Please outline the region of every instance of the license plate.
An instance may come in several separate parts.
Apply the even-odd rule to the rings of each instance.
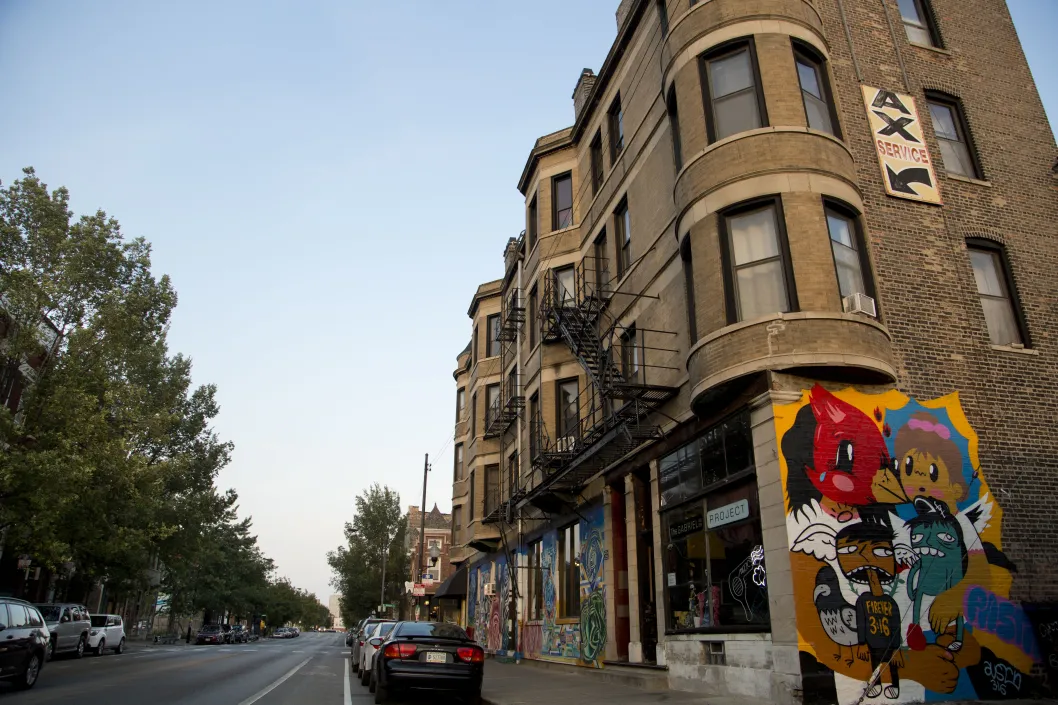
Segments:
[[[443,652],[426,652],[426,662],[431,663],[445,663],[447,659],[447,654]]]

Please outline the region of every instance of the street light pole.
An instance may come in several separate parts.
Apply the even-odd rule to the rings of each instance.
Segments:
[[[412,577],[415,583],[420,583],[422,579],[422,573],[424,566],[425,528],[425,519],[426,513],[425,509],[426,501],[427,482],[429,469],[428,453],[425,454],[423,489],[421,513],[420,540],[417,575]],[[417,599],[417,605],[421,603],[421,599]]]

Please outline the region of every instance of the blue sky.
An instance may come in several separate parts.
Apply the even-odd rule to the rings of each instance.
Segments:
[[[375,480],[399,489],[404,505],[421,503],[423,453],[434,459],[427,503],[450,507],[454,358],[470,338],[467,308],[476,284],[501,275],[503,245],[523,228],[523,202],[515,184],[535,138],[573,122],[571,93],[582,66],[598,69],[615,36],[615,0],[426,3],[192,1],[177,3],[0,0],[0,66],[5,76],[0,115],[0,179],[9,184],[29,164],[52,186],[67,185],[77,213],[102,208],[119,219],[127,236],[144,236],[153,243],[155,270],[170,274],[181,298],[170,333],[171,348],[193,356],[196,383],[216,382],[222,409],[216,430],[236,444],[235,459],[220,481],[239,490],[244,514],[253,514],[262,546],[292,581],[325,599],[330,592],[324,553],[339,544],[356,495]],[[1057,49],[1058,1],[1010,0],[1011,10],[1052,123],[1058,115]]]

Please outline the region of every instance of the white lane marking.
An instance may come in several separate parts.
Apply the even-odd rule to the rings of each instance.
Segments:
[[[306,659],[261,691],[247,699],[240,702],[239,705],[252,705],[283,683],[308,663],[312,657]]]
[[[345,666],[344,671],[345,671],[344,686],[344,705],[351,705],[350,676],[350,659],[344,659]]]
[[[290,653],[304,653],[304,651],[302,650],[294,650]]]

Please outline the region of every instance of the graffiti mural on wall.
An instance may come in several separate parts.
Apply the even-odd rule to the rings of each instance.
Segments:
[[[921,403],[895,391],[873,396],[850,389],[832,394],[817,384],[796,403],[775,408],[776,431],[779,439],[800,650],[807,683],[831,682],[839,703],[906,702],[947,699],[995,699],[1027,697],[1039,688],[1031,673],[1040,660],[1033,629],[1022,608],[1007,600],[1016,567],[1002,551],[1002,510],[992,494],[978,460],[978,439],[963,413],[957,394]]]
[[[520,649],[526,657],[535,658],[568,660],[595,667],[601,667],[606,641],[605,580],[605,544],[603,511],[601,507],[583,510],[579,528],[582,545],[578,556],[580,605],[573,609],[574,619],[562,619],[559,614],[559,574],[557,532],[552,530],[541,536],[542,590],[542,620],[520,622]]]
[[[485,648],[490,651],[508,650],[509,646],[509,620],[508,615],[510,592],[509,573],[505,559],[501,556],[481,563],[471,568],[468,585],[468,625],[474,628],[474,638]],[[487,589],[486,585],[492,585],[493,589]]]
[[[581,603],[580,610],[581,644],[581,658],[587,662],[596,663],[601,660],[605,648],[606,636],[606,617],[603,584],[604,553],[603,530],[600,511],[598,524],[584,522],[581,528],[582,542],[580,560],[581,583],[580,588]]]

